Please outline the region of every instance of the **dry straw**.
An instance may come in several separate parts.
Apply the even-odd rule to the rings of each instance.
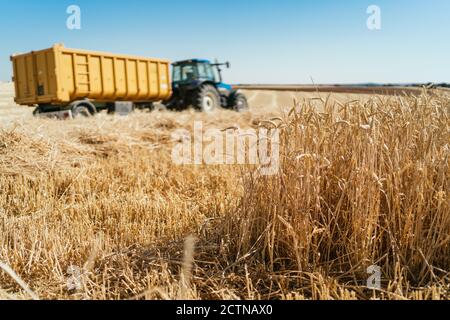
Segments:
[[[1,293],[13,298],[23,290],[36,299],[29,286],[43,299],[122,299],[137,298],[160,299],[372,299],[448,299],[450,278],[449,141],[449,97],[443,93],[427,92],[420,96],[349,98],[299,99],[292,111],[256,110],[244,115],[226,111],[205,115],[189,111],[178,113],[163,112],[137,113],[124,119],[100,115],[93,119],[63,122],[31,118],[0,132],[0,260],[9,262],[0,274]],[[247,128],[261,125],[281,129],[281,169],[278,175],[266,177],[255,175],[253,166],[177,166],[171,162],[171,133],[177,128],[192,129],[193,121],[203,121],[205,128]],[[81,296],[66,289],[66,269],[72,265],[83,266],[86,261],[89,274]],[[381,290],[367,290],[367,267],[372,265],[381,267]],[[189,233],[195,235],[198,241],[188,238]]]

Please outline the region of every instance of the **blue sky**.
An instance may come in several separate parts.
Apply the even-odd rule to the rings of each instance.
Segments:
[[[1,2],[0,80],[9,80],[11,76],[10,54],[46,48],[56,43],[63,43],[69,47],[164,58],[175,60],[190,58],[208,58],[231,62],[232,68],[225,72],[226,81],[233,83],[311,83],[313,78],[315,83],[400,82],[450,82],[450,0],[307,0],[243,0],[237,1],[187,0],[129,0],[125,1],[75,0],[17,0]],[[381,8],[382,30],[372,31],[367,28],[367,7],[373,4]],[[66,29],[67,7],[74,4],[81,8],[81,30],[70,30]]]

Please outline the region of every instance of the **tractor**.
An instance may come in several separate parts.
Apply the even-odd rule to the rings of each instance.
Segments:
[[[205,112],[211,112],[216,109],[223,108],[234,110],[240,112],[248,109],[248,103],[245,95],[237,90],[233,90],[232,86],[222,82],[221,66],[231,67],[229,63],[212,63],[208,60],[195,59],[173,62],[172,83],[172,89],[173,93],[170,99],[163,103],[169,110],[182,110],[191,106],[200,111]]]

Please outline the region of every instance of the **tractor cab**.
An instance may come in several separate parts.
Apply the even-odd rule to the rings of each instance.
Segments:
[[[173,95],[169,101],[165,103],[168,108],[175,109],[184,109],[190,106],[202,111],[209,112],[220,107],[234,109],[238,111],[242,111],[247,108],[247,101],[244,95],[233,89],[231,85],[222,82],[221,66],[231,67],[229,63],[212,63],[208,60],[195,59],[173,62],[172,85]]]
[[[208,60],[192,59],[193,60],[188,60],[177,62],[173,64],[173,74],[172,81],[174,86],[181,85],[197,85],[199,82],[204,83],[208,82],[217,86],[225,90],[232,90],[231,86],[223,83],[222,81],[221,66],[226,66],[228,69],[230,66],[229,62],[220,64],[218,63],[212,63]]]

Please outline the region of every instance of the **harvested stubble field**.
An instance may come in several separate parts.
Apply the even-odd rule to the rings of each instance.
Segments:
[[[115,117],[101,114],[92,119],[61,121],[32,118],[30,109],[12,105],[12,85],[1,84],[0,93],[0,261],[4,270],[0,270],[0,298],[23,299],[187,299],[448,299],[450,280],[449,140],[449,97],[443,93],[429,92],[417,97],[398,97],[342,94],[247,92],[252,110],[241,115],[227,110],[206,115],[190,111],[179,113],[164,112],[136,113],[127,117]],[[261,124],[281,129],[281,168],[278,175],[263,177],[254,174],[254,166],[177,166],[171,160],[172,132],[180,127],[191,130],[194,120],[204,121],[204,128],[255,127]],[[381,290],[370,290],[366,287],[367,267],[377,265],[381,270]],[[68,285],[74,276],[81,282],[70,291]]]

